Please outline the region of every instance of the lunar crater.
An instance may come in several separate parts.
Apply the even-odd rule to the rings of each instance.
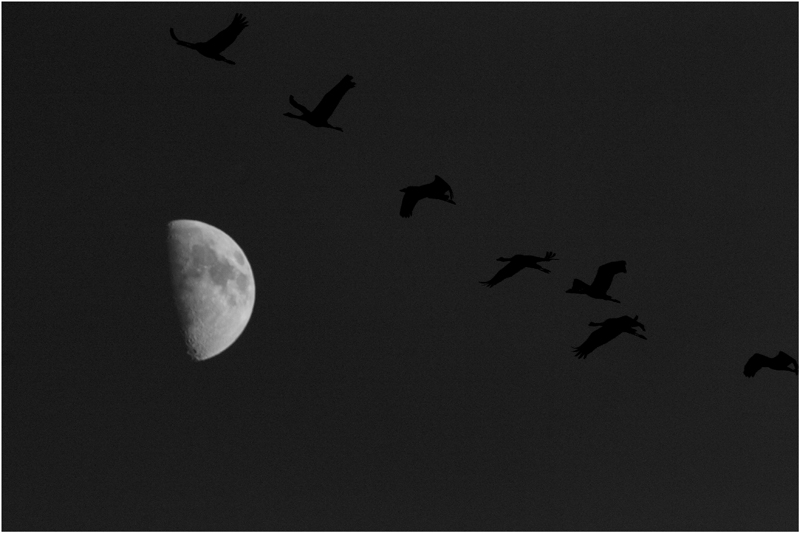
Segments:
[[[252,279],[252,270],[243,252],[232,238],[217,228],[198,221],[180,220],[169,223],[169,248],[175,298],[182,324],[189,354],[196,360],[204,360],[223,352],[237,339],[247,325],[252,312],[255,296],[255,285]]]

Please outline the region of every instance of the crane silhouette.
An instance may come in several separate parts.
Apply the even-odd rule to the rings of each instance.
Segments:
[[[170,28],[170,35],[178,44],[195,50],[204,56],[220,61],[235,65],[235,62],[225,58],[220,53],[232,44],[248,23],[243,15],[236,13],[232,22],[227,28],[221,31],[213,38],[205,42],[195,43],[191,43],[179,40],[176,36],[173,28]]]
[[[537,264],[542,261],[547,261],[556,260],[554,252],[547,252],[544,258],[530,255],[524,255],[518,254],[509,258],[499,257],[497,261],[509,262],[496,273],[494,277],[488,281],[479,282],[490,288],[494,286],[505,279],[510,277],[516,274],[526,267],[536,269],[546,273],[550,273],[550,271]]]
[[[400,216],[406,218],[410,217],[415,206],[418,201],[424,198],[438,199],[455,205],[453,199],[453,192],[450,186],[439,176],[435,175],[434,181],[425,185],[417,186],[408,186],[399,191],[405,193],[401,205]]]
[[[574,279],[572,287],[565,292],[570,293],[585,294],[593,298],[608,300],[618,303],[621,302],[613,298],[606,293],[609,288],[615,275],[619,273],[627,273],[625,261],[614,261],[600,266],[591,285],[588,285],[584,282],[578,279]]]
[[[752,377],[762,368],[766,367],[775,370],[783,370],[793,372],[798,375],[798,364],[796,360],[781,350],[775,357],[768,357],[758,353],[753,354],[745,365],[743,373],[748,377]],[[795,368],[790,368],[792,364]]]
[[[289,96],[289,101],[292,106],[301,111],[302,115],[298,115],[290,113],[284,113],[285,116],[306,121],[311,125],[317,127],[325,127],[334,129],[343,132],[342,128],[333,126],[327,122],[347,91],[355,86],[352,75],[347,75],[324,96],[314,110],[310,111],[294,99],[292,95]]]
[[[636,332],[635,328],[640,327],[644,332],[645,326],[638,321],[638,315],[632,318],[626,315],[620,317],[607,319],[600,323],[590,322],[589,326],[600,326],[600,328],[592,332],[584,343],[578,347],[573,349],[577,358],[586,358],[588,354],[600,346],[612,340],[622,333],[628,333],[646,340],[646,337]]]

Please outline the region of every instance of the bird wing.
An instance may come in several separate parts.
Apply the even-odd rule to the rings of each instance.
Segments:
[[[616,337],[620,334],[620,330],[612,326],[603,326],[590,334],[586,341],[576,348],[572,348],[578,358],[586,358],[588,354],[600,346],[608,342]]]
[[[612,319],[608,319],[608,322],[616,325],[621,328],[628,328],[635,332],[635,327],[640,327],[642,331],[646,331],[645,326],[638,321],[638,315],[635,317],[631,317],[627,315],[625,315]]]
[[[170,34],[173,39],[178,42],[180,43],[184,42],[178,39],[175,34],[173,28],[170,28]]]
[[[626,261],[614,261],[600,266],[592,283],[592,289],[599,290],[605,293],[609,288],[615,275],[619,273],[626,273]]]
[[[347,91],[355,86],[351,75],[346,75],[343,79],[326,94],[315,108],[313,112],[319,119],[327,120],[333,113]]]
[[[638,333],[634,327],[628,327],[621,331],[627,333],[642,339],[647,340],[646,336],[642,335],[643,334]]]
[[[453,193],[452,189],[447,182],[437,175],[436,174],[434,180],[431,185],[435,186],[436,191],[443,194],[449,191],[451,201],[453,198]]]
[[[289,97],[289,101],[291,105],[299,110],[305,115],[310,113],[309,110],[295,100],[291,94]]]
[[[760,369],[768,364],[771,358],[761,354],[756,353],[746,362],[744,369],[744,375],[748,377],[753,377],[756,373]]]
[[[204,44],[208,47],[216,52],[220,53],[232,44],[248,23],[243,15],[236,13],[234,18],[230,25]]]
[[[411,191],[407,191],[404,195],[401,205],[400,214],[401,217],[407,218],[411,216],[414,207],[421,197],[417,192]]]
[[[775,360],[784,363],[788,364],[792,363],[797,364],[797,362],[795,359],[784,352],[783,351],[779,351],[778,355],[774,357]]]
[[[493,278],[488,281],[480,282],[490,288],[494,286],[505,279],[514,275],[523,269],[524,265],[519,261],[512,260],[497,272]]]

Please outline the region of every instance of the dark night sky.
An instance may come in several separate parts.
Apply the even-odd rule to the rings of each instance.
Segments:
[[[749,381],[741,371],[752,353],[798,355],[798,4],[473,4],[191,4],[2,4],[3,88],[3,529],[509,530],[796,530],[798,526],[798,381],[791,373],[765,370]],[[255,272],[256,304],[248,328],[231,348],[207,362],[189,361],[171,303],[165,225],[173,219],[199,219],[225,231],[242,246]],[[289,93],[311,108],[346,73],[356,82],[331,119],[344,134],[286,118]],[[638,313],[649,340],[623,335],[580,361],[570,351],[591,333],[588,322]],[[234,67],[174,45],[168,29],[189,41],[204,41],[228,25],[236,11],[246,15],[250,25],[224,54]],[[497,257],[550,251],[560,256],[549,275],[527,270],[489,290],[478,284],[498,271]],[[622,305],[564,293],[575,277],[591,282],[598,264],[626,259],[629,273],[617,276],[610,292]],[[457,206],[423,200],[409,220],[398,217],[402,187],[429,182],[436,173],[451,183]]]

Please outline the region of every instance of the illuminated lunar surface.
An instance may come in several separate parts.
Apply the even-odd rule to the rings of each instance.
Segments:
[[[206,223],[188,220],[177,220],[168,223],[168,244],[174,296],[178,310],[189,355],[196,361],[206,360],[217,355],[232,345],[245,329],[252,313],[255,297],[255,283],[250,265],[242,250],[233,239],[222,231]]]

